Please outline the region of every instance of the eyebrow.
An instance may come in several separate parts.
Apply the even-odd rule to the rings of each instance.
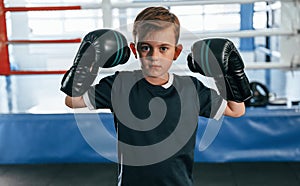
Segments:
[[[158,45],[161,46],[171,46],[169,47],[173,46],[177,46],[175,44],[173,45],[169,43],[162,43]],[[148,45],[152,45],[150,43],[146,42],[138,42],[137,45],[141,45],[145,44]]]

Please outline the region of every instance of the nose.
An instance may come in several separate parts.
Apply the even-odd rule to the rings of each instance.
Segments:
[[[150,57],[152,61],[157,61],[160,57],[160,53],[159,49],[154,49],[149,53],[149,57]]]

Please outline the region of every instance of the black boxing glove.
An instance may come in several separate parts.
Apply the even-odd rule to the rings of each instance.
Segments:
[[[217,87],[222,97],[228,100],[239,102],[243,102],[247,100],[252,97],[251,88],[250,90],[249,81],[244,71],[244,64],[242,59],[238,51],[234,45],[230,40],[221,38],[213,38],[209,39],[206,39],[195,42],[192,47],[192,52],[187,56],[188,66],[192,72],[197,72],[205,76],[212,77],[215,79]]]
[[[117,65],[126,63],[130,56],[130,50],[126,38],[119,32],[114,30],[106,29],[101,29],[90,32],[86,35],[83,40],[75,57],[72,67],[65,73],[61,82],[61,86],[60,90],[72,97],[77,97],[82,95],[86,92],[97,76],[98,71],[100,67],[104,68],[108,68],[113,67]]]

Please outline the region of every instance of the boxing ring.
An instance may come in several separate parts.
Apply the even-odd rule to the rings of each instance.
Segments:
[[[231,118],[225,117],[220,129],[212,143],[203,151],[199,147],[203,134],[207,126],[208,120],[204,118],[199,117],[199,122],[195,152],[195,162],[202,162],[268,161],[300,161],[300,106],[288,107],[280,107],[247,108],[246,115],[240,118]],[[76,118],[74,113],[50,114],[7,113],[9,114],[0,114],[0,164],[20,164],[43,163],[90,162],[110,162],[107,159],[100,155],[86,142],[79,129],[77,123]],[[66,39],[26,40],[10,40],[7,38],[6,17],[6,12],[44,11],[81,10],[79,9],[92,8],[98,9],[102,6],[68,6],[62,7],[58,6],[48,7],[5,7],[3,1],[0,0],[0,31],[1,35],[0,40],[0,55],[2,59],[0,62],[0,75],[7,77],[22,75],[62,75],[66,70],[11,70],[10,63],[8,45],[30,44],[73,43],[81,43],[81,38]],[[299,30],[293,30],[269,29],[264,31],[241,31],[232,33],[221,33],[205,34],[201,33],[202,37],[221,36],[241,37],[268,36],[280,35],[291,38],[299,35]],[[253,64],[248,62],[247,68],[252,69],[262,69],[283,68],[287,69],[299,67],[299,63]],[[108,113],[99,113],[99,116],[108,130],[114,135],[114,127],[112,114]],[[221,3],[236,3],[240,1],[231,0],[229,1],[198,1],[198,3],[208,4]],[[127,6],[126,3],[117,5],[103,6],[103,11],[110,11],[111,8],[123,8]],[[88,119],[85,121],[91,125],[97,125],[93,119],[89,119],[89,114],[77,113]],[[145,4],[135,3],[134,7],[141,7]],[[253,0],[249,0],[244,3],[260,2]],[[180,2],[171,2],[175,5],[180,5]],[[106,150],[108,154],[113,153],[108,149]],[[99,137],[100,141],[107,139]],[[182,34],[187,38],[190,36]],[[289,56],[287,61],[291,61]]]

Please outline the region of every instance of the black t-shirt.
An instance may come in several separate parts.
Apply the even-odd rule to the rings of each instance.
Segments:
[[[196,133],[198,121],[198,116],[202,116],[212,118],[219,118],[222,114],[225,108],[226,103],[215,91],[204,86],[200,81],[193,77],[189,76],[179,76],[170,74],[169,82],[165,85],[161,86],[156,86],[151,84],[144,79],[141,71],[134,71],[132,72],[118,72],[111,76],[106,77],[100,80],[98,84],[90,88],[84,96],[85,103],[92,109],[109,108],[114,115],[115,125],[117,133],[118,141],[119,173],[119,185],[128,186],[135,186],[139,185],[148,186],[188,186],[193,184],[192,174]]]

